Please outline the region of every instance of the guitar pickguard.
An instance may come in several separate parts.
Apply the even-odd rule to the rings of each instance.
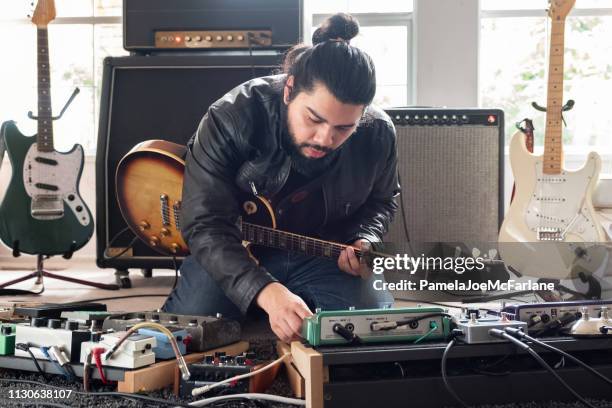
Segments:
[[[31,198],[31,214],[33,218],[41,220],[49,220],[63,218],[65,202],[81,225],[86,226],[91,223],[91,219],[83,201],[77,191],[78,181],[83,163],[83,148],[78,144],[70,153],[62,154],[55,151],[45,152],[37,150],[37,144],[33,142],[26,155],[23,168],[23,182],[26,192]]]
[[[559,175],[549,175],[542,172],[542,161],[536,161],[534,171],[536,175],[535,188],[533,192],[525,214],[525,222],[529,229],[536,234],[537,239],[541,241],[567,241],[598,242],[598,231],[595,221],[594,216],[586,204],[585,199],[593,179],[597,177],[597,166],[594,158],[590,158],[585,167],[579,171],[575,172],[562,171]]]

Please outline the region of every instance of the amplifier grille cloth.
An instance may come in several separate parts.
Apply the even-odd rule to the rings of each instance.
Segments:
[[[498,127],[474,126],[406,126],[396,125],[398,140],[398,158],[404,210],[410,240],[415,244],[429,242],[493,242],[497,240],[499,221],[499,131]],[[401,245],[407,242],[400,208],[385,240]]]

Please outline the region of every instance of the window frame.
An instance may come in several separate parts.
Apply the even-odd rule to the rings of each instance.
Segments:
[[[389,12],[385,13],[351,13],[357,19],[361,27],[406,27],[407,55],[406,90],[406,105],[413,105],[416,97],[414,84],[416,77],[414,70],[414,50],[413,41],[414,35],[413,31],[414,23],[414,12],[404,12],[394,13]],[[328,13],[314,13],[309,15],[310,18],[305,18],[303,30],[306,42],[311,43],[313,28],[318,26],[326,19],[333,15]]]
[[[482,19],[501,18],[548,18],[548,11],[544,9],[518,9],[496,10],[487,10],[479,9],[479,15],[480,23],[479,36],[482,29]],[[602,157],[609,159],[612,155],[612,144],[608,146],[607,145],[571,146],[564,146],[566,160],[576,160],[591,151],[596,151],[600,153]],[[612,16],[612,8],[573,8],[567,17],[589,17]],[[481,105],[480,100],[482,94],[482,90],[480,76],[480,64],[478,64],[479,73],[478,90],[479,105]],[[545,57],[548,61],[548,54],[549,50],[547,46],[545,49]],[[482,56],[482,50],[479,44],[479,60]],[[541,150],[544,146],[536,144],[535,148]],[[507,140],[513,135],[506,135]],[[508,150],[508,146],[506,146],[506,154]]]

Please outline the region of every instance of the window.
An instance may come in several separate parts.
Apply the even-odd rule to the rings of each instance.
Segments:
[[[360,33],[351,43],[367,52],[373,59],[376,67],[377,79],[377,91],[374,103],[384,107],[404,106],[412,103],[413,95],[411,87],[412,79],[412,17],[413,1],[381,0],[374,2],[367,0],[310,0],[305,2],[305,14],[312,18],[305,18],[304,37],[306,41],[310,41],[312,34],[318,25],[333,13],[340,12],[350,13],[357,18],[361,26]]]
[[[533,101],[545,106],[548,62],[550,24],[545,10],[548,4],[546,0],[515,0],[511,1],[481,0],[480,67],[479,79],[481,106],[500,107],[506,112],[506,130],[507,140],[516,131],[515,123],[525,118],[534,118],[536,147],[543,144],[545,113],[536,111],[531,105]],[[565,31],[564,102],[572,98],[576,103],[574,108],[564,114],[567,125],[563,132],[566,151],[580,153],[589,150],[612,153],[612,145],[609,134],[612,127],[612,117],[609,113],[609,108],[612,104],[612,14],[612,3],[608,0],[580,0],[567,18]]]
[[[122,0],[56,0],[56,19],[48,26],[53,114],[57,115],[76,86],[81,91],[61,119],[54,123],[54,143],[57,150],[67,151],[76,143],[82,144],[87,155],[94,155],[96,146],[98,108],[101,86],[103,58],[110,55],[115,56],[128,54],[122,47],[122,31],[121,20]],[[37,69],[36,60],[36,28],[26,16],[33,11],[25,8],[30,2],[8,1],[0,3],[0,36],[12,39],[2,43],[2,55],[10,55],[9,63],[0,64],[0,107],[0,121],[15,120],[23,134],[30,135],[36,133],[36,121],[27,118],[27,112],[31,110],[36,114],[37,91],[36,82]]]
[[[70,149],[74,143],[81,143],[89,156],[95,154],[103,59],[108,55],[117,56],[128,54],[122,47],[122,29],[121,22],[122,0],[63,0],[55,2],[57,18],[49,25],[49,41],[53,113],[58,114],[76,86],[81,91],[62,118],[54,123],[55,146],[57,150],[64,151]],[[376,65],[378,89],[375,102],[383,107],[402,106],[412,102],[411,79],[412,75],[410,46],[412,41],[412,1],[380,0],[374,3],[369,0],[305,0],[304,5],[306,14],[304,37],[309,39],[314,28],[330,14],[340,11],[350,12],[360,20],[361,33],[353,42],[371,55]],[[2,55],[11,55],[10,63],[0,64],[0,121],[15,120],[24,135],[33,135],[36,131],[36,121],[27,118],[27,112],[31,110],[36,114],[36,28],[25,15],[33,11],[26,8],[29,2],[1,1],[0,6],[0,37],[13,39],[2,43]]]

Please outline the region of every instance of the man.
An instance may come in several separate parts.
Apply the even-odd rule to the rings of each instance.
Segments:
[[[192,253],[182,264],[180,284],[167,299],[164,309],[169,312],[210,315],[216,312],[235,318],[259,308],[268,314],[271,328],[281,340],[290,341],[299,335],[303,318],[311,315],[314,309],[376,308],[391,305],[391,295],[373,289],[373,277],[367,274],[367,265],[358,259],[353,249],[381,241],[397,207],[394,199],[399,193],[395,132],[391,121],[381,110],[370,106],[376,90],[374,66],[369,56],[348,43],[358,33],[358,23],[349,15],[337,14],[326,21],[313,35],[313,46],[297,46],[286,56],[284,74],[251,80],[231,91],[211,106],[189,144],[183,190],[183,235]],[[343,250],[337,261],[264,248],[255,248],[258,265],[241,244],[241,233],[237,223],[242,203],[237,198],[246,191],[271,199],[279,229],[352,245]]]

